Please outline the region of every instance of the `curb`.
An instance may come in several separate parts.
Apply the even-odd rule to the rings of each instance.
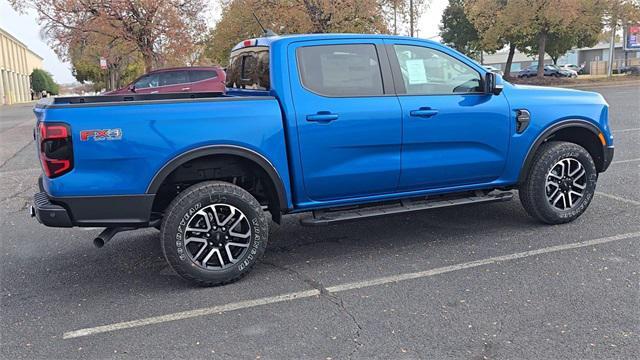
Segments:
[[[571,84],[553,85],[557,87],[568,88],[574,88],[578,89],[583,88],[590,88],[613,87],[619,87],[631,85],[638,85],[640,88],[640,79],[636,80],[627,80],[621,81],[601,82],[587,83],[579,84]]]

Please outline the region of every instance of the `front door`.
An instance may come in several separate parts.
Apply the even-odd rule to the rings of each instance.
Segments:
[[[305,191],[311,200],[322,201],[392,192],[396,190],[400,173],[401,129],[401,108],[393,90],[388,61],[381,40],[344,40],[325,45],[312,41],[292,44],[289,49],[290,57],[297,60],[290,66],[292,94],[294,101],[299,141],[299,148]]]
[[[402,111],[403,134],[402,166],[399,190],[418,190],[442,188],[491,182],[501,176],[505,166],[510,136],[510,120],[509,107],[504,95],[483,94],[482,70],[443,47],[422,42],[406,40],[388,42],[387,50],[390,58]]]

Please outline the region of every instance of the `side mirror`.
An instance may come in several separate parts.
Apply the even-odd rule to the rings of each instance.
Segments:
[[[497,76],[495,73],[491,72],[487,72],[485,76],[484,87],[484,93],[487,94],[494,95],[498,95],[502,92],[503,88],[503,85],[499,84],[497,84]]]
[[[136,91],[135,84],[131,84],[128,86],[128,90],[135,93]]]

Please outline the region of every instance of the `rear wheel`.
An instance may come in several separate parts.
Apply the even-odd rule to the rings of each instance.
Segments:
[[[528,214],[542,222],[550,224],[559,224],[573,221],[586,210],[592,199],[596,188],[597,172],[593,160],[588,152],[582,147],[576,144],[565,142],[548,142],[541,146],[535,156],[527,177],[521,185],[519,191],[521,202]]]
[[[168,262],[179,275],[188,280],[203,286],[211,286],[233,282],[246,275],[264,253],[268,238],[268,223],[265,214],[257,200],[243,188],[224,182],[212,181],[194,185],[179,194],[172,202],[167,209],[161,232],[162,249]]]

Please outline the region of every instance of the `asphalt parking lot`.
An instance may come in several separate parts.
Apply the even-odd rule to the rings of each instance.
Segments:
[[[385,217],[318,228],[300,227],[297,216],[286,217],[283,225],[274,230],[265,258],[243,281],[221,287],[195,288],[181,280],[167,265],[161,253],[158,232],[150,229],[118,234],[105,248],[96,249],[91,242],[101,229],[48,229],[27,216],[27,207],[40,171],[33,146],[31,104],[0,108],[0,195],[1,357],[5,359],[166,358],[336,359],[357,358],[428,359],[633,359],[640,353],[640,88],[635,84],[595,87],[608,100],[617,153],[611,166],[599,179],[596,197],[585,214],[573,223],[559,226],[540,225],[526,215],[518,201],[468,206]]]

